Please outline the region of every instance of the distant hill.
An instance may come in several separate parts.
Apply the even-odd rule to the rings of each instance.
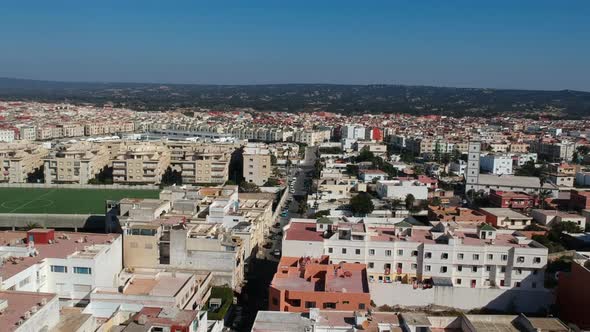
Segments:
[[[184,84],[127,83],[60,82],[5,78],[0,78],[0,100],[29,100],[53,102],[89,103],[99,105],[109,103],[134,109],[151,111],[201,107],[221,110],[236,107],[249,107],[259,110],[296,112],[301,111],[328,111],[346,113],[377,113],[382,112],[420,114],[436,114],[458,116],[488,116],[504,114],[536,117],[540,115],[563,118],[575,118],[590,117],[590,93],[570,90],[551,91],[440,87],[393,85],[282,84],[256,85],[206,85]]]

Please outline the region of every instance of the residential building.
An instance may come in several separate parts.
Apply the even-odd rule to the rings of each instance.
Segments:
[[[362,170],[360,171],[359,172],[359,178],[366,183],[370,183],[374,181],[381,180],[386,180],[388,174],[380,170]]]
[[[550,164],[546,173],[545,174],[547,181],[551,182],[559,187],[573,187],[577,169],[575,166],[565,163],[559,164]]]
[[[107,147],[103,145],[86,142],[79,142],[68,146],[61,150],[51,152],[44,160],[44,171],[45,183],[64,183],[87,184],[89,180],[94,179],[109,163],[109,151]]]
[[[2,144],[0,147],[0,163],[1,167],[0,178],[0,182],[17,183],[26,183],[29,176],[33,173],[40,170],[41,166],[43,166],[43,159],[48,155],[48,150],[37,144],[22,142],[14,143]]]
[[[586,225],[586,217],[582,216],[582,215],[556,210],[533,209],[531,212],[531,215],[534,221],[539,224],[549,226],[551,227],[558,223],[569,222],[573,223],[577,225],[583,230],[585,229]]]
[[[497,230],[486,223],[476,228],[452,228],[440,223],[433,227],[413,226],[406,222],[399,222],[395,224],[372,224],[352,222],[335,222],[328,220],[293,219],[284,229],[282,246],[283,256],[301,256],[320,257],[327,254],[332,263],[344,262],[366,264],[369,283],[390,283],[397,282],[413,284],[431,279],[443,280],[454,287],[511,289],[515,288],[530,289],[544,289],[544,272],[547,262],[548,249],[540,244],[510,230]]]
[[[433,206],[428,206],[428,214],[429,220],[434,221],[448,222],[467,223],[474,223],[478,224],[481,223],[486,222],[486,216],[475,210],[469,209],[470,208],[455,207]]]
[[[170,150],[171,158],[170,164],[173,170],[179,171],[182,177],[182,183],[187,184],[206,183],[221,184],[227,182],[231,155],[237,148],[232,144],[198,144],[182,142],[167,143]]]
[[[88,296],[95,287],[113,287],[117,276],[122,268],[122,237],[117,234],[105,234],[61,232],[56,232],[51,229],[34,229],[27,232],[12,231],[0,234],[0,242],[6,244],[0,248],[0,252],[5,258],[0,270],[1,289],[34,292],[43,292],[56,293],[63,304],[73,305],[88,302]]]
[[[221,332],[224,325],[219,322],[213,323],[210,330],[207,319],[207,311],[180,310],[174,307],[163,308],[146,306],[136,313],[128,320],[116,326],[121,332],[153,332],[157,331],[186,332]]]
[[[500,208],[523,209],[530,209],[534,207],[537,203],[535,197],[524,192],[504,191],[491,189],[488,198],[489,202],[491,206]]]
[[[10,129],[0,129],[0,142],[10,143],[14,141],[15,139],[15,134],[14,130]]]
[[[271,283],[269,291],[269,310],[281,311],[300,312],[308,311],[312,308],[343,310],[364,310],[370,307],[370,297],[365,265],[348,263],[334,264],[329,263],[329,257],[323,256],[319,258],[301,257],[289,257],[283,256],[280,261],[275,275]]]
[[[20,332],[49,331],[58,325],[60,318],[60,306],[57,294],[41,292],[7,291],[0,291],[0,326],[3,331]]]
[[[575,210],[579,210],[590,209],[590,191],[586,191],[582,190],[572,189],[570,192],[570,207]]]
[[[527,216],[508,208],[480,208],[480,212],[486,215],[486,221],[492,225],[499,228],[503,228],[517,230],[522,230],[527,226],[531,225],[532,221],[532,217]]]
[[[487,154],[480,157],[480,166],[483,171],[498,175],[509,175],[514,173],[512,168],[513,162],[511,157],[506,155]]]
[[[122,145],[112,158],[113,178],[113,183],[130,184],[159,184],[170,165],[170,152],[165,145],[151,143],[149,144],[128,144]]]
[[[264,145],[249,144],[244,148],[243,157],[243,175],[246,182],[255,184],[258,186],[264,185],[268,180],[272,173],[271,168],[271,159],[269,149]]]
[[[387,332],[400,331],[398,315],[392,312],[362,311],[357,310],[353,311],[327,310],[323,310],[318,308],[311,308],[309,313],[297,312],[271,311],[258,311],[251,332],[266,332],[270,331],[277,332],[303,332],[307,331],[322,332],[335,332],[361,330],[364,331]]]
[[[392,180],[382,181],[378,181],[377,184],[376,191],[380,198],[400,199],[403,200],[409,195],[413,195],[415,199],[420,200],[424,200],[428,198],[428,187],[417,180],[400,180],[394,179]]]

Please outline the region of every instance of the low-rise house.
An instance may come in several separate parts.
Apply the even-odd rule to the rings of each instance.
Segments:
[[[434,221],[450,222],[454,222],[481,223],[486,222],[486,216],[478,211],[467,208],[456,207],[430,206],[428,206],[428,214],[429,220]]]
[[[586,223],[586,217],[581,215],[555,210],[533,209],[531,215],[534,221],[542,225],[550,226],[554,226],[556,224],[566,222],[571,222],[577,225],[582,229],[585,229]]]
[[[395,180],[379,181],[377,183],[376,191],[380,198],[400,199],[403,200],[409,195],[413,195],[415,199],[420,200],[424,200],[428,198],[428,187],[422,183],[417,180],[405,180],[393,179]]]
[[[368,183],[379,180],[386,180],[388,174],[380,170],[361,170],[359,173],[359,178],[366,183]]]
[[[527,226],[531,225],[533,218],[522,214],[511,209],[507,208],[480,208],[480,212],[486,216],[486,222],[494,226],[494,227],[511,229],[518,230],[522,230]]]
[[[490,193],[488,197],[490,204],[494,207],[502,208],[521,209],[528,209],[533,208],[536,204],[536,198],[532,195],[525,192],[504,191],[498,190],[490,190]]]
[[[301,257],[289,257],[283,256],[280,261],[275,275],[271,283],[269,291],[269,310],[297,312],[308,311],[312,308],[343,310],[364,310],[370,307],[370,297],[365,264],[346,263],[334,264],[329,263],[329,257],[323,256],[319,258]]]

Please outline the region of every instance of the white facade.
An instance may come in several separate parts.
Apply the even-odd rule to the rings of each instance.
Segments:
[[[342,138],[361,140],[365,139],[365,132],[366,130],[364,126],[356,125],[347,125],[342,128]]]
[[[459,162],[451,162],[449,168],[450,166],[450,172],[451,172],[459,176],[464,176],[466,172],[467,167],[467,163],[465,161],[461,160],[457,161]]]
[[[289,239],[290,225],[285,228],[285,235],[283,239],[283,256],[314,256],[329,255],[333,263],[346,262],[367,264],[367,271],[370,282],[385,283],[397,281],[411,283],[414,278],[421,280],[432,277],[448,278],[454,287],[487,288],[543,288],[544,272],[547,261],[548,250],[537,242],[513,236],[513,231],[495,230],[461,230],[440,232],[433,228],[423,226],[407,228],[379,225],[364,226],[364,230],[353,224],[346,228],[346,223],[338,223],[323,240]],[[294,222],[305,222],[303,219]]]
[[[409,194],[413,195],[415,199],[424,200],[428,198],[428,187],[421,183],[416,180],[389,180],[387,181],[378,181],[376,190],[380,198],[386,198],[399,199],[404,200]]]
[[[493,174],[500,175],[508,175],[513,174],[513,167],[512,169],[513,162],[511,157],[504,155],[498,155],[488,154],[480,157],[480,166],[482,170]]]
[[[0,130],[0,142],[9,142],[7,143],[13,142],[15,138],[15,134],[13,130]]]

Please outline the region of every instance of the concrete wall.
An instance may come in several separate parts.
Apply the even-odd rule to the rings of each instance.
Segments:
[[[16,331],[21,332],[36,332],[41,330],[46,327],[50,330],[59,323],[60,318],[59,313],[59,302],[57,296],[55,298],[49,301],[45,306],[41,307],[37,313],[33,314],[30,318],[25,321],[23,325],[19,326]],[[5,328],[10,329],[9,327],[3,326],[2,331]]]
[[[102,185],[80,184],[66,184],[44,183],[0,183],[0,188],[53,188],[76,189],[109,189],[113,190],[122,189],[150,190],[160,190],[159,186],[153,185],[128,185],[118,184]]]
[[[104,231],[105,227],[104,216],[100,215],[80,214],[43,214],[21,213],[4,213],[0,215],[0,228],[10,228],[12,229],[25,227],[28,223],[36,223],[45,228],[64,228],[77,230],[81,228],[88,230]]]
[[[464,310],[483,308],[505,311],[534,312],[547,308],[554,303],[554,297],[551,291],[543,289],[539,290],[500,289],[484,288],[464,288],[437,286],[430,289],[414,289],[412,285],[404,284],[389,284],[371,283],[370,287],[372,299],[377,305],[404,306],[424,306],[433,305],[457,308]]]

